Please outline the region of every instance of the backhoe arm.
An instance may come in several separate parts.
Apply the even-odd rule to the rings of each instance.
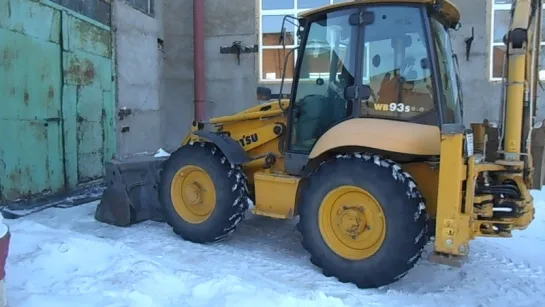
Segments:
[[[534,121],[537,97],[536,92],[539,80],[539,62],[541,35],[542,11],[542,0],[516,0],[511,11],[511,21],[508,32],[504,38],[507,49],[506,56],[506,95],[504,121],[504,133],[503,146],[504,159],[510,161],[525,161],[526,167],[531,169],[531,162],[529,158],[531,142],[530,137]]]
[[[503,120],[499,133],[499,147],[497,153],[489,156],[481,150],[487,146],[477,146],[481,151],[473,152],[473,133],[477,134],[475,145],[488,142],[484,136],[485,124],[472,124],[473,131],[466,131],[462,125],[450,124],[444,125],[442,130],[435,249],[436,255],[452,257],[432,257],[441,263],[447,258],[450,264],[455,264],[468,254],[470,241],[477,237],[510,237],[512,231],[525,229],[533,220],[535,211],[531,191],[534,172],[534,159],[542,159],[542,153],[532,158],[531,139],[535,115],[539,68],[542,6],[543,0],[515,0],[512,8],[509,29],[504,38],[506,49],[504,76],[506,94],[502,102]]]

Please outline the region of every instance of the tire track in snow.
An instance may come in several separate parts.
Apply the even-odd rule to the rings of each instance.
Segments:
[[[92,218],[96,206],[90,206],[61,211],[53,210],[27,217],[55,229],[65,229],[113,242],[122,242],[155,264],[140,264],[144,270],[153,270],[157,266],[171,276],[193,276],[184,280],[190,292],[204,283],[225,280],[226,276],[236,277],[237,282],[259,287],[264,290],[303,296],[311,292],[322,292],[329,296],[338,297],[350,306],[393,306],[399,304],[406,306],[439,305],[444,306],[503,306],[509,304],[517,306],[536,306],[545,305],[545,294],[540,293],[545,283],[544,270],[534,264],[526,264],[510,256],[513,251],[506,247],[500,248],[488,239],[472,242],[470,260],[460,269],[432,264],[423,259],[399,282],[380,289],[361,290],[350,284],[342,284],[335,279],[326,277],[308,261],[308,256],[300,244],[300,236],[295,229],[295,221],[281,221],[258,217],[253,217],[243,222],[234,234],[224,242],[208,245],[200,245],[187,242],[174,234],[169,227],[163,224],[148,222],[124,228],[95,223]],[[545,234],[539,233],[537,238],[544,239]],[[545,260],[539,260],[541,264],[545,265]],[[507,239],[516,242],[516,238]],[[433,246],[428,246],[427,253]]]

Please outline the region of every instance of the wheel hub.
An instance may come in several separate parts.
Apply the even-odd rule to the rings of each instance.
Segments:
[[[359,260],[370,257],[376,253],[384,241],[386,232],[386,224],[382,208],[376,199],[367,191],[358,187],[352,186],[341,186],[327,194],[323,200],[320,209],[320,214],[319,225],[322,236],[328,245],[334,252],[343,257],[348,259]]]
[[[350,208],[345,207],[338,215],[339,221],[338,225],[340,229],[342,229],[346,235],[350,236],[354,239],[365,231],[367,225],[367,221],[363,212],[358,209]]]
[[[203,203],[202,197],[201,196],[202,192],[204,192],[200,186],[197,182],[193,182],[192,184],[188,184],[185,188],[183,195],[183,201],[187,203],[193,205],[198,205]]]
[[[171,185],[171,198],[176,211],[185,220],[192,223],[202,223],[209,217],[215,208],[216,196],[214,183],[209,175],[202,168],[192,165],[188,165],[180,169],[173,178]]]

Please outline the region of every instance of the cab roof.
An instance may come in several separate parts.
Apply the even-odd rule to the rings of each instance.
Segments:
[[[348,7],[355,5],[362,4],[392,3],[407,4],[419,4],[417,3],[433,5],[439,2],[444,3],[440,11],[446,17],[453,27],[459,22],[460,18],[460,11],[451,1],[447,0],[347,0],[349,1],[323,6],[318,8],[305,11],[299,14],[299,17],[307,18],[313,15],[339,8]]]

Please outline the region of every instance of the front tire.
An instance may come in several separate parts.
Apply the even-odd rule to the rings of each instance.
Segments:
[[[159,198],[162,204],[167,223],[172,227],[174,232],[189,241],[197,243],[210,243],[222,240],[235,231],[236,227],[245,218],[245,212],[248,208],[248,197],[247,180],[240,166],[231,164],[219,149],[212,143],[200,142],[183,146],[173,153],[165,163],[161,172],[161,178],[159,186]]]
[[[323,270],[324,275],[337,277],[341,282],[350,282],[361,288],[374,288],[392,283],[405,276],[418,260],[428,240],[428,215],[425,210],[424,200],[417,189],[415,181],[394,162],[375,155],[354,154],[339,156],[322,164],[318,169],[309,176],[307,188],[303,191],[302,200],[299,205],[300,217],[298,228],[303,237],[302,246],[311,254],[311,262]]]

